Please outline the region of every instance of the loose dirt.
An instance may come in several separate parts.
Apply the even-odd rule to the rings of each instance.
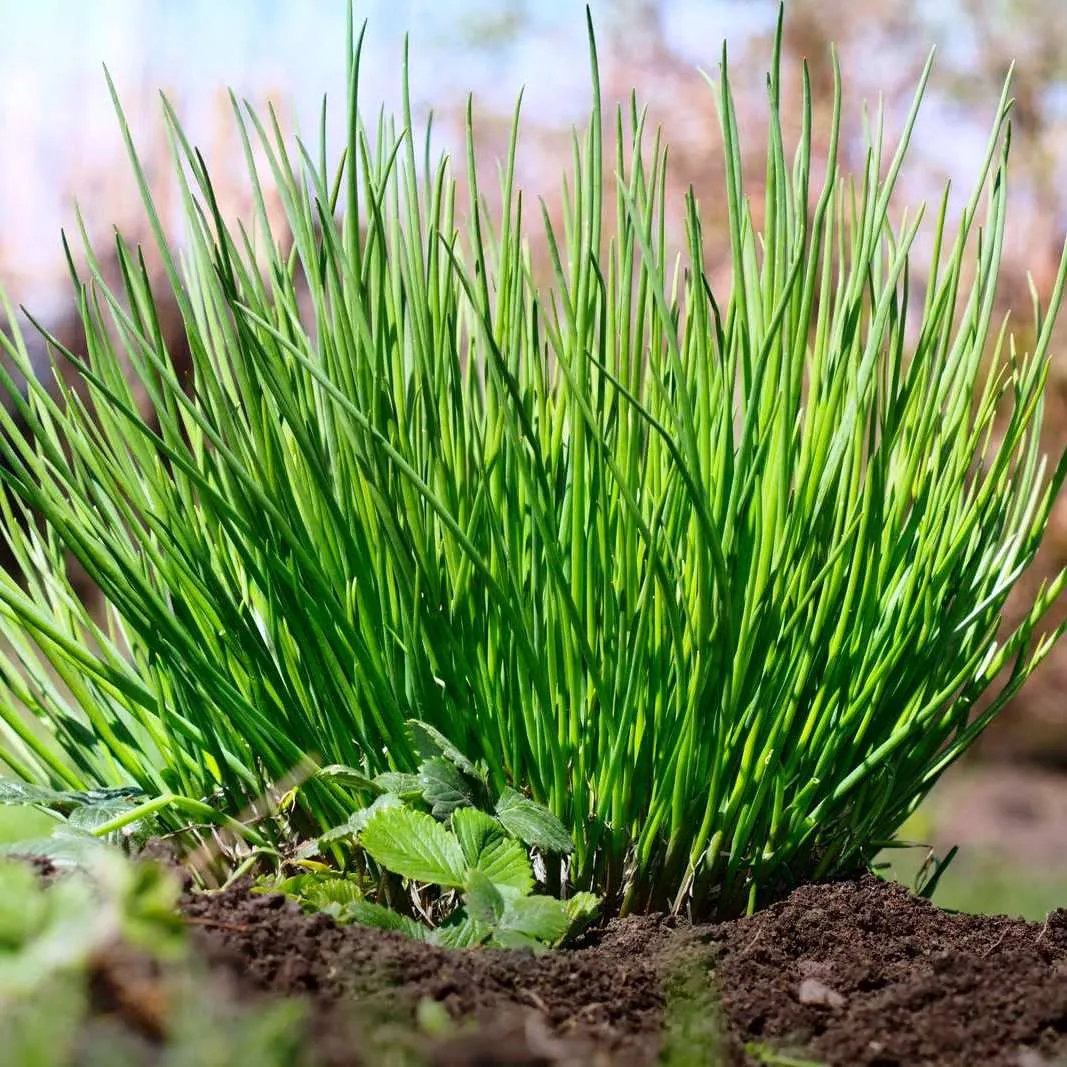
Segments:
[[[512,951],[445,951],[381,931],[339,926],[326,916],[307,916],[280,897],[251,894],[241,886],[213,896],[186,894],[183,904],[196,947],[219,981],[245,999],[278,994],[306,998],[311,1043],[328,1067],[395,1062],[403,1050],[436,1067],[655,1065],[667,1045],[683,1065],[758,1063],[752,1045],[841,1067],[975,1064],[1038,1067],[1067,1052],[1067,910],[1052,912],[1044,923],[948,914],[897,886],[866,875],[855,881],[807,886],[755,916],[712,926],[693,927],[664,915],[613,921],[568,950],[539,955]]]

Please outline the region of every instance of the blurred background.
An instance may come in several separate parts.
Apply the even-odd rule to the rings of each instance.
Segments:
[[[77,232],[75,204],[102,255],[114,229],[147,242],[147,230],[104,75],[109,70],[166,224],[177,228],[178,204],[160,110],[160,90],[170,99],[191,141],[202,150],[228,211],[240,214],[249,201],[227,87],[259,109],[272,102],[282,126],[316,144],[323,94],[327,95],[330,148],[343,143],[346,0],[93,0],[0,0],[0,285],[74,349],[80,343],[59,231]],[[1044,300],[1051,290],[1067,226],[1067,10],[1060,0],[889,0],[790,0],[786,15],[785,110],[799,103],[799,63],[806,59],[812,71],[819,137],[825,138],[832,95],[831,40],[837,44],[845,83],[845,168],[861,166],[863,104],[884,100],[890,136],[898,131],[928,51],[936,46],[937,62],[901,190],[903,202],[936,201],[949,181],[958,205],[968,196],[1005,76],[1014,62],[1015,111],[1009,228],[1001,300],[1024,344],[1030,333],[1029,277]],[[361,96],[366,117],[399,107],[405,32],[410,38],[412,103],[421,121],[433,110],[435,149],[461,148],[467,92],[471,92],[482,167],[492,182],[519,90],[524,92],[519,178],[528,191],[552,204],[569,157],[571,127],[585,120],[590,98],[584,5],[570,0],[355,0],[356,20],[367,20]],[[1067,639],[966,762],[949,773],[905,832],[939,850],[962,846],[935,898],[945,906],[1040,917],[1067,898]],[[723,41],[728,45],[752,195],[759,197],[765,126],[765,83],[778,0],[593,0],[605,101],[625,101],[634,87],[671,145],[671,195],[677,203],[691,184],[701,200],[707,232],[722,224],[721,153],[713,100],[701,70],[716,78]],[[1046,412],[1047,447],[1057,453],[1067,445],[1067,313],[1063,315]],[[1067,563],[1067,498],[1041,557],[1012,605],[1017,612],[1040,579]],[[909,879],[927,854],[920,849],[892,854],[897,875]],[[728,286],[726,237],[708,265],[714,285]],[[175,309],[163,309],[173,354],[182,359],[181,327]],[[921,251],[913,276],[922,285]]]

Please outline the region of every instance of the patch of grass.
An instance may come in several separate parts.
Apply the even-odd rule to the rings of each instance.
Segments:
[[[5,381],[29,434],[3,416],[1,516],[25,585],[0,575],[0,749],[24,782],[70,790],[136,784],[149,812],[168,825],[232,817],[267,798],[242,831],[274,855],[346,821],[360,800],[342,781],[315,776],[283,812],[277,784],[308,763],[345,765],[365,776],[414,773],[421,758],[404,724],[419,718],[483,764],[494,796],[510,788],[547,807],[574,835],[575,848],[546,879],[603,895],[613,911],[684,908],[703,918],[754,909],[764,890],[865,865],[1025,680],[1062,632],[1042,633],[1043,615],[1067,584],[1058,574],[1013,631],[998,642],[1005,599],[1038,550],[1067,462],[1048,472],[1039,437],[1052,325],[1062,297],[1063,268],[1047,310],[1035,305],[1034,350],[1025,354],[992,318],[1006,217],[1009,99],[1005,88],[974,191],[952,229],[945,199],[934,213],[932,272],[920,298],[910,283],[909,254],[923,217],[891,210],[930,66],[893,149],[877,116],[864,169],[850,180],[838,168],[839,85],[826,159],[813,159],[809,78],[800,79],[800,142],[787,154],[781,126],[780,34],[768,83],[770,131],[761,226],[741,181],[741,144],[725,55],[715,92],[725,149],[733,280],[717,295],[706,276],[701,208],[692,194],[681,207],[685,254],[667,252],[666,149],[635,102],[611,116],[603,110],[591,33],[593,101],[588,127],[576,133],[560,228],[532,208],[513,180],[518,113],[495,218],[485,206],[470,111],[462,197],[451,159],[434,159],[405,110],[368,128],[357,105],[362,41],[352,31],[344,158],[284,138],[276,120],[233,102],[255,196],[253,217],[234,224],[221,217],[210,175],[168,105],[164,111],[185,209],[186,243],[179,254],[165,235],[120,109],[122,128],[193,356],[190,391],[174,375],[140,252],[116,239],[123,284],[112,290],[88,241],[88,276],[74,275],[89,356],[63,352],[87,385],[87,402],[63,385],[57,401],[33,378],[20,334],[2,342],[30,386]],[[94,623],[65,578],[62,553],[71,551],[107,599],[106,622]],[[540,288],[529,265],[530,228],[548,244],[554,281]],[[285,207],[285,232],[271,232],[261,190],[269,177]],[[139,415],[125,366],[150,401],[152,419]],[[613,173],[619,195],[609,228],[603,187]]]
[[[726,1061],[726,1043],[721,1012],[707,963],[698,958],[681,963],[664,981],[665,1002],[662,1045],[658,1063],[663,1067],[716,1067]]]
[[[1037,867],[1020,863],[981,849],[968,849],[959,853],[944,872],[931,899],[941,908],[979,915],[1011,915],[1038,922],[1044,920],[1050,911],[1063,907],[1067,896],[1067,870],[1056,871],[1046,866]],[[887,852],[882,858],[888,864],[887,875],[906,885],[914,886],[927,852],[920,848]]]

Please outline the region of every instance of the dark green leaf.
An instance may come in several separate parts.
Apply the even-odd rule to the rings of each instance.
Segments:
[[[562,823],[545,807],[527,798],[509,787],[505,787],[497,801],[496,812],[501,822],[508,831],[528,845],[549,853],[570,854],[574,848],[573,841]]]
[[[424,758],[442,757],[466,774],[478,777],[476,766],[438,730],[422,720],[410,719],[407,723],[408,730],[417,751]]]
[[[468,778],[452,763],[441,757],[434,757],[422,762],[418,775],[424,800],[431,809],[432,816],[442,821],[459,808],[474,806],[476,799],[476,784]]]

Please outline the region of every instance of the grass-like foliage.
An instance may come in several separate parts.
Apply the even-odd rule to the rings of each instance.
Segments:
[[[1059,575],[1012,633],[998,637],[1006,597],[1037,550],[1066,466],[1047,474],[1038,439],[1052,325],[1064,275],[1025,355],[991,319],[1005,224],[1008,98],[1002,98],[975,191],[952,228],[945,199],[932,221],[933,268],[918,298],[908,268],[922,213],[898,219],[890,208],[928,72],[893,152],[874,121],[865,170],[847,182],[838,167],[839,89],[827,157],[814,160],[809,79],[801,80],[799,144],[788,156],[781,127],[780,40],[771,75],[765,206],[758,226],[742,185],[740,136],[724,58],[719,93],[733,272],[729,292],[711,292],[699,203],[666,204],[666,150],[635,103],[605,122],[593,62],[593,108],[563,185],[563,227],[531,207],[514,182],[515,139],[501,167],[501,209],[491,214],[481,194],[471,121],[463,180],[413,132],[410,108],[367,129],[357,107],[361,40],[352,35],[347,150],[338,166],[235,101],[258,211],[240,227],[224,221],[203,161],[165,109],[188,221],[181,255],[169,247],[131,143],[131,153],[195,364],[187,393],[162,342],[147,272],[136,250],[116,241],[125,285],[111,291],[93,254],[78,291],[90,352],[78,365],[90,399],[7,383],[30,433],[5,425],[7,531],[26,580],[1,579],[3,760],[24,781],[71,790],[139,785],[173,821],[209,806],[232,817],[312,756],[368,775],[414,772],[421,758],[404,724],[420,718],[485,766],[494,797],[511,785],[550,809],[576,838],[559,878],[624,910],[685,905],[704,916],[755,906],[764,890],[866,863],[1049,651],[1040,620],[1065,583]],[[307,782],[287,820],[257,826],[263,841],[320,833],[350,817],[353,794],[321,775]],[[97,627],[63,578],[62,551],[76,555],[108,600],[107,622]],[[280,190],[288,227],[271,234],[256,159]],[[526,240],[547,240],[553,279],[537,284]],[[138,416],[124,364],[152,405],[154,425]],[[686,249],[674,260],[665,235],[680,209]],[[8,353],[24,374],[29,360],[17,332]]]

